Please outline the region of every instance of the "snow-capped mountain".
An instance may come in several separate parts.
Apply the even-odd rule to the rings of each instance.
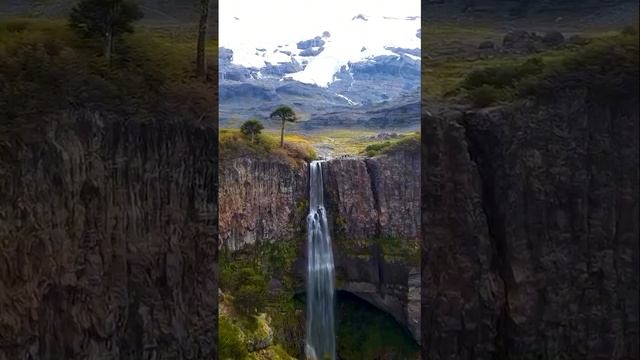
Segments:
[[[222,121],[230,117],[244,115],[261,115],[276,103],[288,103],[315,118],[328,118],[317,115],[338,111],[335,107],[367,112],[369,107],[382,105],[405,104],[409,101],[419,102],[420,82],[420,6],[417,0],[399,0],[394,3],[380,0],[353,0],[345,2],[330,0],[321,2],[281,0],[261,2],[242,0],[232,3],[228,0],[220,3],[219,48],[220,84],[220,116]]]

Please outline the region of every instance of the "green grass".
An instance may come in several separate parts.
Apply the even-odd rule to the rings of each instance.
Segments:
[[[532,97],[539,100],[554,99],[553,92],[566,87],[582,87],[589,90],[594,101],[615,101],[619,99],[638,96],[639,60],[640,40],[637,34],[622,34],[604,37],[596,39],[578,51],[563,58],[547,62],[542,72],[538,75],[523,79],[514,86],[518,97]]]
[[[219,130],[219,150],[220,158],[229,160],[240,157],[248,156],[260,158],[267,158],[279,160],[294,166],[299,166],[301,163],[310,161],[316,158],[316,154],[310,140],[303,136],[298,134],[285,134],[284,140],[285,144],[284,148],[280,148],[280,134],[274,131],[263,131],[253,142],[246,136],[241,133],[239,129],[232,129],[226,128]]]
[[[619,69],[625,69],[628,80],[634,75],[633,65],[637,68],[638,36],[627,31],[626,35],[616,32],[590,33],[591,43],[581,46],[569,45],[540,53],[526,55],[506,54],[494,54],[489,56],[445,57],[426,59],[423,68],[423,95],[431,99],[443,99],[455,97],[456,101],[463,100],[480,107],[500,102],[508,102],[524,96],[539,95],[550,89],[551,79],[557,80],[564,74],[575,74],[581,72],[590,84],[597,80],[604,85],[603,89],[617,93],[611,83],[625,82]],[[478,37],[491,37],[490,32],[479,32]],[[435,27],[435,33],[447,31]],[[556,80],[553,85],[560,85]],[[606,81],[611,77],[614,81]]]
[[[358,154],[369,144],[375,141],[370,139],[370,137],[376,135],[378,131],[367,129],[328,129],[318,130],[305,134],[315,146],[324,145],[332,148],[332,153],[334,156]]]
[[[373,142],[366,146],[360,153],[367,156],[371,157],[386,154],[391,154],[398,151],[419,151],[420,147],[420,132],[412,132],[414,133],[404,134],[395,139]]]
[[[221,360],[236,359],[245,359],[248,355],[248,351],[246,346],[244,334],[239,326],[235,324],[226,316],[219,316],[218,327],[218,354]]]

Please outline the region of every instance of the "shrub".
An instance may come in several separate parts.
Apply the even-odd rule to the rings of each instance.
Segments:
[[[391,141],[386,141],[374,143],[367,146],[365,148],[361,153],[369,157],[393,153],[397,151],[419,151],[420,147],[420,133],[418,132],[400,136],[398,139]]]
[[[271,133],[264,133],[260,134],[256,137],[257,141],[251,143],[238,129],[221,129],[219,133],[219,154],[221,159],[227,160],[240,157],[249,156],[261,158],[269,158],[279,160],[292,166],[296,166],[306,161],[310,161],[316,159],[316,152],[309,140],[299,135],[290,134],[285,137],[286,141],[283,148],[279,147],[279,138]]]
[[[22,19],[17,19],[13,20],[8,20],[5,26],[6,31],[10,32],[11,33],[17,33],[25,31],[28,27],[30,23],[26,20]]]
[[[637,35],[638,33],[638,28],[637,30],[635,26],[630,25],[625,27],[621,30],[621,34],[628,36],[630,36]]]
[[[499,89],[510,87],[523,78],[541,73],[544,67],[543,61],[539,58],[531,58],[520,64],[498,66],[494,67],[488,67],[481,69],[471,71],[464,79],[461,87],[469,90],[479,88],[487,85],[494,88]]]
[[[485,84],[479,87],[471,89],[467,93],[468,98],[474,106],[479,107],[485,107],[491,105],[495,103],[501,99],[501,92],[497,89],[489,85]]]
[[[522,80],[516,87],[519,96],[530,96],[540,99],[552,99],[559,88],[576,87],[588,88],[595,101],[607,101],[630,96],[637,96],[638,88],[638,68],[639,64],[638,55],[638,40],[637,36],[618,36],[599,39],[562,59],[558,62],[548,66],[540,75]]]
[[[219,344],[218,351],[221,360],[235,359],[245,359],[248,354],[247,347],[244,340],[244,335],[240,329],[240,328],[235,325],[225,316],[219,316],[219,334],[218,338]]]
[[[366,146],[363,152],[366,156],[372,157],[381,154],[383,150],[391,146],[391,142],[390,141],[386,141],[384,142],[376,143]]]
[[[267,292],[267,282],[265,277],[258,267],[248,266],[238,270],[232,283],[234,297],[237,310],[246,315],[252,315],[263,311],[266,300]]]
[[[256,137],[260,134],[264,127],[260,121],[256,120],[248,120],[242,124],[240,130],[242,134],[248,137],[250,137],[252,143],[254,142]]]

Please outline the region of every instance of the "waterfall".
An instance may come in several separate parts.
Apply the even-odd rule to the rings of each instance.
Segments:
[[[334,266],[331,242],[324,205],[323,193],[322,162],[316,160],[310,164],[310,204],[307,219],[308,256],[306,301],[307,313],[306,343],[305,350],[307,359],[320,360],[330,359],[335,360],[334,290]]]

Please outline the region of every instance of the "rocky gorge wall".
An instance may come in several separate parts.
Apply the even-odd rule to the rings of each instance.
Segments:
[[[420,202],[420,159],[419,150],[405,151],[364,159],[341,159],[329,161],[323,169],[325,185],[325,200],[332,230],[338,288],[355,294],[389,313],[409,330],[416,341],[420,342],[420,273],[419,268]]]
[[[351,292],[389,313],[409,330],[415,339],[419,341],[420,282],[418,244],[420,236],[419,199],[419,181],[420,155],[416,148],[413,152],[402,152],[370,158],[355,158],[331,160],[324,163],[323,168],[325,199],[332,231],[338,289]],[[245,157],[221,161],[220,188],[220,244],[233,252],[257,242],[294,241],[298,248],[298,257],[293,266],[295,275],[303,283],[306,272],[306,217],[308,210],[308,166],[295,167],[273,160],[261,160]],[[398,249],[387,251],[393,240]]]
[[[422,262],[422,311],[424,359],[459,359],[532,358],[634,359],[639,357],[638,328],[638,117],[637,93],[613,99],[597,98],[585,88],[559,90],[554,99],[542,104],[528,102],[476,111],[447,111],[423,117]]]
[[[220,245],[232,250],[238,250],[247,245],[262,241],[267,242],[299,238],[304,233],[306,215],[308,210],[308,183],[309,173],[307,163],[297,167],[282,161],[247,157],[220,161],[219,204]]]
[[[0,359],[168,359],[215,358],[217,313],[217,232],[216,223],[217,135],[216,130],[183,122],[157,121],[144,124],[111,119],[96,113],[73,111],[52,120],[42,139],[27,142],[16,136],[3,140],[0,155]]]

